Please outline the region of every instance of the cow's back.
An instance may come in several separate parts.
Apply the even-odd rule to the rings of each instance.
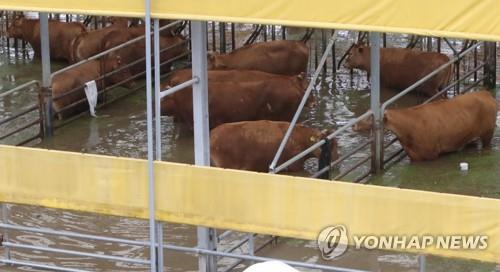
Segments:
[[[223,124],[212,130],[210,137],[211,161],[213,166],[220,167],[255,171],[266,172],[290,124],[287,122],[261,120],[257,121],[249,121]],[[315,129],[304,127],[297,125],[292,134],[290,139],[287,144],[281,158],[280,163],[289,159],[314,143],[319,132]],[[298,171],[302,169],[304,158],[290,167],[291,171]]]
[[[396,89],[401,91],[407,88],[419,80],[449,61],[449,58],[443,54],[435,52],[425,52],[400,48],[383,48],[381,51],[381,85],[388,88]],[[451,66],[442,71],[432,78],[417,88],[416,91],[431,96],[444,87],[448,82],[451,75]]]
[[[289,41],[281,40],[279,41],[264,42],[245,46],[225,55],[218,55],[222,60],[224,68],[231,69],[236,69],[257,70],[270,73],[290,75],[294,75],[306,72],[308,60],[309,51],[305,43],[298,41]]]

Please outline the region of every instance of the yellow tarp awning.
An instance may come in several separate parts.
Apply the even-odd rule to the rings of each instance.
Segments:
[[[252,0],[245,1],[239,0],[152,0],[152,13],[154,17],[199,20],[207,20],[299,26],[340,29],[408,33],[431,36],[439,36],[485,40],[500,41],[500,0],[351,0],[347,1],[335,0]],[[9,10],[40,11],[68,13],[127,16],[133,16],[140,17],[144,16],[144,1],[89,0],[83,1],[42,0],[0,0],[0,9]]]
[[[156,220],[206,226],[210,227],[315,240],[320,230],[329,225],[344,224],[353,235],[396,235],[400,236],[419,235],[488,235],[488,247],[483,250],[464,250],[429,247],[419,252],[451,257],[467,258],[492,262],[500,262],[500,200],[349,183],[345,182],[331,182],[315,179],[192,166],[183,164],[155,162],[156,192]],[[122,216],[148,218],[148,185],[146,161],[133,159],[26,148],[0,146],[0,201]]]

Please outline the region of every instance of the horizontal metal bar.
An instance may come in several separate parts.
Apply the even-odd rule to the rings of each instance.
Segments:
[[[196,75],[195,77],[185,82],[170,88],[160,92],[160,99],[163,99],[165,96],[170,95],[174,93],[199,82],[199,79]]]
[[[366,173],[359,177],[354,180],[354,183],[359,183],[363,184],[367,182],[368,181],[360,182],[367,177],[372,173],[371,170],[367,171]]]
[[[70,268],[66,268],[55,266],[48,265],[30,262],[21,261],[15,260],[0,259],[0,262],[11,265],[26,266],[36,268],[46,269],[50,271],[54,271],[75,272],[91,272],[87,270],[76,269]]]
[[[394,138],[386,144],[385,143],[384,149],[388,148],[390,146],[399,140],[398,139],[396,136],[395,138]]]
[[[35,85],[40,86],[40,82],[37,80],[33,80],[18,86],[1,94],[0,93],[0,98],[2,98],[13,93],[17,91],[25,88],[31,85]]]
[[[390,156],[388,157],[384,160],[384,164],[388,163],[390,161],[403,152],[404,150],[405,149],[401,148],[399,149]]]
[[[266,246],[271,243],[275,240],[275,237],[270,237],[272,238],[268,240],[261,245],[255,249],[255,253],[259,252],[261,250]],[[222,272],[226,272],[230,271],[243,262],[243,260],[237,260],[231,265],[223,270]]]
[[[294,157],[285,162],[279,166],[275,168],[273,173],[277,173],[284,169],[313,151],[321,146],[325,143],[325,142],[324,138],[318,142],[314,144],[310,147],[298,154]],[[343,132],[357,123],[371,115],[373,111],[369,110],[362,115],[356,118],[351,120],[346,124],[339,129],[332,133],[326,137],[329,140],[331,140],[336,136]]]
[[[189,252],[197,254],[201,254],[225,257],[244,260],[264,262],[267,261],[280,261],[289,265],[297,267],[316,269],[320,269],[328,271],[347,272],[366,272],[368,271],[361,270],[338,267],[334,266],[330,266],[314,264],[302,262],[292,261],[280,259],[271,258],[241,254],[220,252],[206,249],[195,248],[180,246],[165,244],[167,245],[162,246],[167,249],[176,251],[185,252]]]
[[[0,223],[0,229],[18,230],[21,231],[32,232],[53,235],[57,235],[71,237],[89,239],[99,241],[119,243],[126,244],[144,246],[149,246],[149,242],[131,240],[123,239],[92,235],[82,234],[74,232],[66,231],[61,231],[43,228],[37,228],[29,227],[14,225],[10,224]]]
[[[355,164],[349,168],[345,171],[334,177],[334,180],[338,180],[338,179],[342,178],[351,172],[356,168],[358,167],[367,161],[372,157],[370,156],[368,156],[363,159],[359,161]]]
[[[89,61],[94,60],[103,56],[109,53],[117,50],[139,41],[145,39],[145,35],[143,35],[128,41],[124,43],[109,49],[99,53],[86,59],[80,61],[74,64],[70,65],[51,74],[50,78],[50,82],[52,82],[53,77],[56,75],[73,68],[81,65]],[[174,22],[173,22],[164,26],[160,28],[160,31],[175,25],[183,21],[179,20]]]
[[[59,249],[53,248],[36,246],[7,242],[3,242],[2,245],[6,247],[15,248],[25,249],[30,250],[36,250],[54,253],[65,254],[79,256],[108,260],[142,264],[149,265],[151,261],[142,259],[134,259],[130,258],[113,256],[102,254],[88,253],[70,250]]]
[[[336,160],[331,163],[330,165],[325,167],[310,177],[315,178],[316,178],[323,174],[324,173],[329,169],[333,167],[346,159],[359,151],[374,141],[372,136],[370,139],[361,145],[360,145],[346,154],[343,155]]]
[[[37,110],[39,109],[39,105],[37,104],[35,104],[14,115],[0,121],[0,125],[2,125],[15,119],[21,116],[29,113],[35,110]]]
[[[429,79],[431,78],[455,62],[459,60],[465,55],[484,42],[480,42],[469,48],[463,52],[459,55],[453,58],[453,59],[442,65],[437,69],[430,73],[413,84],[398,94],[394,96],[382,104],[381,111],[384,112],[388,105],[390,105],[403,96],[412,91],[419,86]]]
[[[458,84],[462,81],[471,76],[476,72],[485,66],[485,64],[483,63],[474,69],[470,71],[466,74],[464,75],[460,78],[454,81],[442,90],[437,93],[430,98],[424,101],[423,104],[426,104],[432,101],[436,98],[440,96],[447,91],[453,87]],[[480,80],[476,80],[476,82],[482,81]]]
[[[485,80],[486,78],[486,76],[484,76],[482,77],[477,80],[472,84],[468,86],[468,87],[461,91],[461,93],[465,93],[469,91],[471,89],[478,85],[480,82]]]
[[[222,240],[223,239],[234,232],[235,231],[230,230],[226,230],[226,231],[219,235],[218,236],[218,241]]]
[[[22,146],[36,139],[42,139],[42,136],[40,132],[38,135],[32,137],[22,141],[22,142],[17,143],[16,146]]]
[[[300,103],[285,134],[275,155],[269,167],[270,173],[276,173],[279,172],[275,169],[278,162],[291,134],[306,103],[312,90],[315,85],[323,66],[325,65],[328,55],[332,52],[332,48],[335,43],[336,32],[330,36],[328,45],[325,50],[319,64],[308,85]]]
[[[12,131],[7,133],[7,134],[0,136],[0,140],[2,140],[6,138],[23,130],[30,127],[40,123],[40,118],[36,120],[23,126]]]

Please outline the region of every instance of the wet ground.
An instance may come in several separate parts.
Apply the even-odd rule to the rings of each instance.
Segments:
[[[491,149],[484,150],[471,146],[462,151],[444,156],[433,162],[410,163],[408,158],[404,158],[382,174],[370,178],[370,183],[386,186],[496,198],[500,198],[500,185],[497,181],[500,173],[500,129],[496,130]],[[34,146],[62,150],[139,158],[146,158],[145,92],[141,91],[97,111],[98,118],[83,117],[57,130],[53,139]],[[300,119],[307,125],[323,129],[334,130],[353,118],[365,112],[369,107],[369,93],[365,74],[356,74],[352,79],[347,71],[342,70],[336,75],[327,74],[313,92],[317,102],[317,106],[305,110]],[[141,240],[148,240],[148,222],[140,220],[71,212],[8,204],[10,222],[30,226],[40,226],[62,230],[76,231],[88,234],[103,234],[114,237]],[[277,245],[267,247],[258,254],[265,256],[335,265],[374,271],[418,271],[417,255],[394,252],[357,250],[351,250],[336,261],[322,261],[314,243],[292,239],[280,238]],[[65,237],[57,237],[21,232],[9,232],[12,241],[45,246],[57,244],[66,249],[81,249],[93,252],[103,252],[135,258],[147,257],[148,250],[140,247],[96,242]],[[146,271],[145,267],[118,262],[99,261],[95,259],[46,254],[36,251],[12,251],[13,257],[38,262],[44,262],[97,271]],[[191,133],[183,124],[174,123],[170,117],[162,117],[162,150],[164,160],[188,163],[193,163],[193,138]],[[2,52],[0,59],[0,93],[33,79],[38,79],[41,73],[39,61],[25,60],[20,56],[16,57],[12,52]],[[428,256],[428,271],[500,271],[500,265],[434,257]],[[165,231],[165,242],[178,245],[192,246],[196,244],[196,228],[189,226],[168,224]],[[36,101],[37,94],[31,90],[17,93],[0,102],[0,119],[9,116],[23,106]],[[169,271],[196,271],[197,261],[194,255],[175,253],[168,250],[165,261]],[[349,130],[338,138],[342,153],[354,148],[368,136]],[[354,161],[368,155],[368,149],[341,163],[340,171],[347,169]],[[416,104],[421,99],[414,96],[407,96],[395,106],[407,106]],[[228,248],[243,237],[235,234],[224,242],[222,248]],[[458,163],[464,161],[470,164],[470,172],[458,171]],[[360,170],[344,179],[351,180],[368,169],[368,165],[364,165]],[[2,271],[26,270],[33,271],[26,267],[9,268],[1,267]],[[302,176],[314,169],[315,163],[309,162]],[[342,55],[346,43],[337,45],[337,56]],[[396,93],[384,89],[382,95],[384,100]],[[228,267],[230,261],[224,259],[222,267]],[[62,64],[54,64],[52,69],[58,69]],[[257,242],[262,243],[266,238],[259,238]]]

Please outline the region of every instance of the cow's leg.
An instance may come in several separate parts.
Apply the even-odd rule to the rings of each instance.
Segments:
[[[494,130],[492,129],[484,133],[480,137],[483,148],[487,148],[490,147],[491,142],[494,132]]]

